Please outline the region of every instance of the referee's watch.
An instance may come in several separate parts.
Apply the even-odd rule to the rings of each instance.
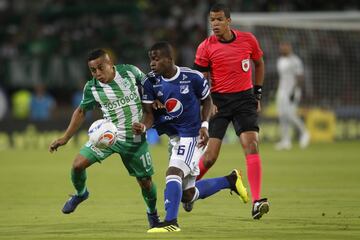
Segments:
[[[262,86],[258,85],[255,85],[254,88],[254,92],[256,100],[260,101],[262,98]]]

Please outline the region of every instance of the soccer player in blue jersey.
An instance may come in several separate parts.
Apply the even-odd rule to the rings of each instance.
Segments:
[[[207,81],[201,73],[188,68],[179,67],[175,65],[172,48],[167,42],[160,42],[153,45],[149,52],[150,63],[151,69],[156,76],[152,79],[148,78],[143,82],[143,92],[142,97],[144,114],[141,123],[133,123],[133,130],[135,134],[142,134],[149,128],[153,126],[154,120],[159,120],[159,116],[154,117],[153,106],[154,101],[158,100],[165,107],[167,116],[171,119],[169,123],[165,121],[154,126],[160,126],[164,127],[163,132],[169,135],[177,132],[169,139],[172,146],[171,156],[166,174],[166,185],[164,194],[166,214],[164,221],[157,226],[147,231],[150,233],[180,231],[177,219],[180,202],[191,203],[198,199],[203,199],[210,196],[223,189],[230,189],[236,193],[242,198],[244,202],[248,202],[248,196],[245,188],[242,183],[240,173],[236,170],[232,171],[228,176],[217,178],[201,180],[195,184],[196,177],[199,173],[198,162],[208,141],[208,122],[212,105],[212,101],[210,95],[210,89]],[[170,134],[167,129],[171,129]]]

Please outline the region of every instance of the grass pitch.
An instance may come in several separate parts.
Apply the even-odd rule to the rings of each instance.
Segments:
[[[360,142],[344,142],[333,144],[314,144],[304,151],[297,148],[290,151],[276,152],[271,144],[264,144],[260,147],[263,165],[263,187],[262,195],[270,199],[270,212],[259,221],[251,220],[251,205],[241,203],[238,198],[227,191],[223,191],[210,198],[196,202],[193,212],[187,213],[180,208],[179,221],[182,231],[178,233],[160,234],[146,234],[147,224],[144,204],[135,179],[129,176],[117,156],[113,156],[100,164],[93,165],[88,171],[88,186],[90,193],[89,199],[80,205],[73,214],[65,215],[60,211],[67,198],[67,194],[73,192],[69,171],[77,149],[64,147],[54,154],[50,154],[46,150],[26,151],[4,150],[0,152],[0,239],[221,239],[360,239]],[[224,145],[218,161],[205,177],[212,177],[226,175],[235,167],[241,169],[246,181],[246,170],[240,145]],[[167,165],[167,146],[151,146],[156,172],[154,179],[158,186],[158,207],[160,215],[164,217],[163,202],[164,176]]]

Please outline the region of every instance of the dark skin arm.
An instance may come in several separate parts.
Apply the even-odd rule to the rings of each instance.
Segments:
[[[210,94],[205,98],[205,99],[201,101],[202,108],[201,113],[201,117],[202,121],[206,121],[208,122],[212,113],[212,109],[213,105],[212,100]],[[206,146],[209,139],[208,129],[204,127],[201,127],[199,131],[200,139],[199,144],[198,142],[198,147],[204,147]]]
[[[212,104],[211,108],[210,117],[214,115],[218,112],[217,106],[212,103],[212,100],[211,102],[211,106]],[[204,79],[205,77],[208,81],[211,87],[211,81],[209,72],[202,72],[203,76],[204,74]]]
[[[143,103],[142,107],[143,109],[143,117],[140,123],[133,123],[132,128],[133,129],[133,133],[137,135],[140,135],[152,126],[154,121],[154,118],[152,110],[153,108],[153,104],[149,104]]]
[[[201,73],[205,76],[203,77],[206,78],[209,82],[211,86],[211,81],[210,83],[211,79],[209,79],[209,75],[210,77],[209,72],[203,72]]]
[[[262,86],[263,86],[264,78],[265,69],[265,65],[262,56],[260,59],[252,61],[254,62],[255,70],[255,85]],[[261,110],[261,105],[259,100],[258,102],[258,106],[257,111],[260,112]]]
[[[78,107],[73,113],[72,117],[67,129],[62,137],[59,138],[52,142],[49,147],[49,150],[52,154],[52,152],[57,151],[58,147],[62,146],[67,144],[67,143],[75,133],[80,127],[84,121],[86,112],[82,109]]]

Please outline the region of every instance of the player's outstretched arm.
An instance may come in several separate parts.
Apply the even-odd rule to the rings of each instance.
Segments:
[[[85,118],[85,110],[78,107],[74,112],[73,114],[70,122],[67,129],[62,137],[59,138],[52,142],[49,147],[49,150],[52,154],[52,152],[57,151],[57,148],[66,144],[68,144],[67,143],[83,123]]]
[[[153,110],[153,105],[151,104],[145,104],[145,102],[142,106],[143,110],[143,117],[141,121],[142,122],[136,123],[138,122],[133,123],[132,127],[133,133],[137,135],[141,135],[143,133],[152,126],[154,121]]]

